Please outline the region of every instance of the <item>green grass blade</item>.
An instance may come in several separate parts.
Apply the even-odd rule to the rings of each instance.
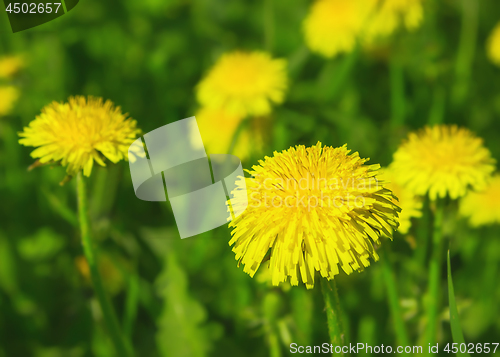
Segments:
[[[457,306],[456,304],[453,284],[451,272],[450,253],[448,249],[447,258],[447,270],[448,286],[449,304],[450,316],[450,320],[453,342],[459,344],[465,344],[465,340],[463,334],[460,324]],[[456,356],[471,356],[467,353],[462,353],[459,351]]]

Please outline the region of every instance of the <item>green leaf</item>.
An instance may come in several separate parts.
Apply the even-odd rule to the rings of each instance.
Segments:
[[[450,252],[448,249],[447,260],[447,267],[448,287],[449,303],[450,317],[450,321],[452,333],[453,341],[458,344],[465,344],[465,341],[461,327],[456,303],[452,278],[451,271],[450,256]],[[456,354],[459,356],[471,356],[467,353],[461,353],[460,351]]]
[[[157,321],[158,331],[156,338],[157,344],[161,355],[169,355],[183,357],[200,357],[208,355],[211,345],[212,340],[218,337],[221,333],[219,325],[213,324],[207,325],[205,322],[207,317],[207,313],[203,306],[191,296],[188,284],[188,277],[182,266],[180,266],[174,253],[170,252],[167,257],[165,267],[157,281],[158,293],[164,300],[164,307]]]

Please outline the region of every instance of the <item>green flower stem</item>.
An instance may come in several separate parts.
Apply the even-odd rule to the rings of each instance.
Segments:
[[[325,308],[327,317],[327,321],[331,343],[335,346],[343,346],[345,342],[344,336],[345,336],[341,318],[342,315],[335,280],[332,280],[331,283],[325,278],[320,278],[321,282],[321,287],[325,303]]]
[[[436,203],[436,207],[435,211],[432,241],[432,253],[429,268],[428,293],[427,326],[426,341],[432,345],[436,344],[436,339],[438,320],[439,299],[440,295],[439,289],[443,247],[442,226],[444,211],[443,203],[438,200]]]
[[[479,2],[476,0],[462,0],[462,21],[459,44],[456,62],[455,63],[455,83],[453,89],[452,96],[453,104],[457,106],[461,104],[467,95],[470,75],[475,54],[476,54],[476,42],[478,27],[478,12]]]
[[[399,300],[399,295],[397,289],[397,284],[393,268],[391,263],[389,260],[390,255],[386,244],[382,244],[384,257],[381,260],[384,279],[386,284],[387,293],[389,298],[389,305],[394,323],[394,328],[399,344],[403,346],[410,346],[410,341],[406,326],[403,317]]]
[[[390,62],[390,77],[391,99],[391,125],[393,129],[400,127],[404,125],[406,108],[405,110],[404,76],[403,67],[397,57],[393,56]]]
[[[433,102],[430,110],[428,122],[429,125],[438,125],[443,123],[446,109],[446,92],[443,86],[437,85],[436,86],[433,92]]]
[[[325,62],[325,65],[318,79],[318,97],[325,102],[330,102],[338,99],[338,95],[342,94],[342,89],[349,77],[356,63],[359,56],[360,49],[356,46],[350,53],[345,55],[341,63],[332,60]]]
[[[132,350],[123,337],[118,321],[110,301],[106,294],[102,280],[98,268],[96,255],[90,233],[88,212],[85,181],[80,171],[77,175],[77,190],[78,202],[79,220],[81,231],[83,249],[89,267],[91,280],[99,302],[107,328],[115,348],[117,355],[121,357],[132,356]]]
[[[265,48],[268,52],[272,53],[274,45],[274,17],[273,0],[264,0],[264,38]]]

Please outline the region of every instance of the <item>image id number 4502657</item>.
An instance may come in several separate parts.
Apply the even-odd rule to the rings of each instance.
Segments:
[[[27,14],[29,13],[34,14],[51,13],[53,12],[57,14],[61,6],[61,3],[9,3],[6,8],[6,11],[10,13],[23,13]]]

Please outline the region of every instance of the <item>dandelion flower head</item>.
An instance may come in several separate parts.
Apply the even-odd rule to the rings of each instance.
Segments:
[[[271,111],[272,103],[279,104],[283,102],[287,85],[286,61],[282,59],[272,59],[268,53],[258,51],[249,53],[245,52],[234,52],[223,55],[217,62],[202,81],[197,85],[197,98],[201,105],[213,109],[220,109],[239,117],[268,115]]]
[[[449,195],[453,200],[465,195],[469,187],[479,189],[485,186],[494,170],[494,161],[488,149],[483,146],[483,141],[466,128],[460,128],[455,125],[440,125],[432,127],[427,127],[416,132],[411,133],[394,154],[393,167],[398,182],[415,194],[424,195],[428,193],[431,200]]]
[[[498,66],[500,66],[500,21],[494,28],[491,33],[488,39],[487,44],[487,55],[491,62]]]
[[[8,85],[9,86],[0,86],[0,116],[9,114],[12,110],[16,101],[18,100],[20,94],[18,89],[16,87]]]
[[[41,113],[20,134],[20,144],[37,148],[30,154],[34,158],[39,158],[40,163],[61,162],[62,166],[67,166],[67,173],[72,176],[82,169],[85,176],[90,176],[94,161],[105,167],[104,157],[114,163],[127,158],[128,149],[140,131],[136,127],[136,122],[122,113],[120,107],[115,107],[110,100],[103,102],[102,98],[77,96],[70,97],[68,103],[53,102],[42,109]]]
[[[462,216],[468,217],[471,225],[475,227],[490,224],[500,224],[500,175],[496,174],[492,179],[488,185],[484,190],[478,192],[474,191],[470,191],[467,195],[460,200],[460,212]]]
[[[393,201],[396,204],[401,208],[401,212],[399,214],[399,223],[398,232],[405,234],[408,232],[411,226],[411,218],[421,217],[422,202],[421,197],[416,196],[412,192],[398,184],[396,180],[396,176],[393,168],[390,166],[380,170],[378,177],[382,178],[386,182],[385,186],[393,192],[393,195],[398,199]]]
[[[324,278],[333,279],[340,267],[348,274],[355,270],[359,271],[370,264],[369,258],[379,259],[372,242],[378,242],[382,232],[390,237],[392,229],[397,228],[399,208],[392,202],[393,195],[376,176],[379,165],[365,165],[366,159],[360,158],[358,153],[351,153],[345,146],[337,148],[323,146],[319,143],[313,147],[296,146],[260,161],[249,172],[254,177],[245,179],[246,190],[241,189],[242,185],[233,191],[232,206],[237,208],[241,202],[249,202],[246,210],[230,223],[232,238],[230,242],[239,262],[244,264],[244,271],[253,277],[269,251],[269,267],[273,286],[288,281],[293,285],[298,285],[300,278],[307,288],[313,288],[315,271],[319,271]]]
[[[374,6],[375,2],[371,0],[317,0],[312,6],[303,24],[306,43],[311,50],[328,58],[332,58],[341,53],[351,52],[354,48],[365,27],[367,19]]]

